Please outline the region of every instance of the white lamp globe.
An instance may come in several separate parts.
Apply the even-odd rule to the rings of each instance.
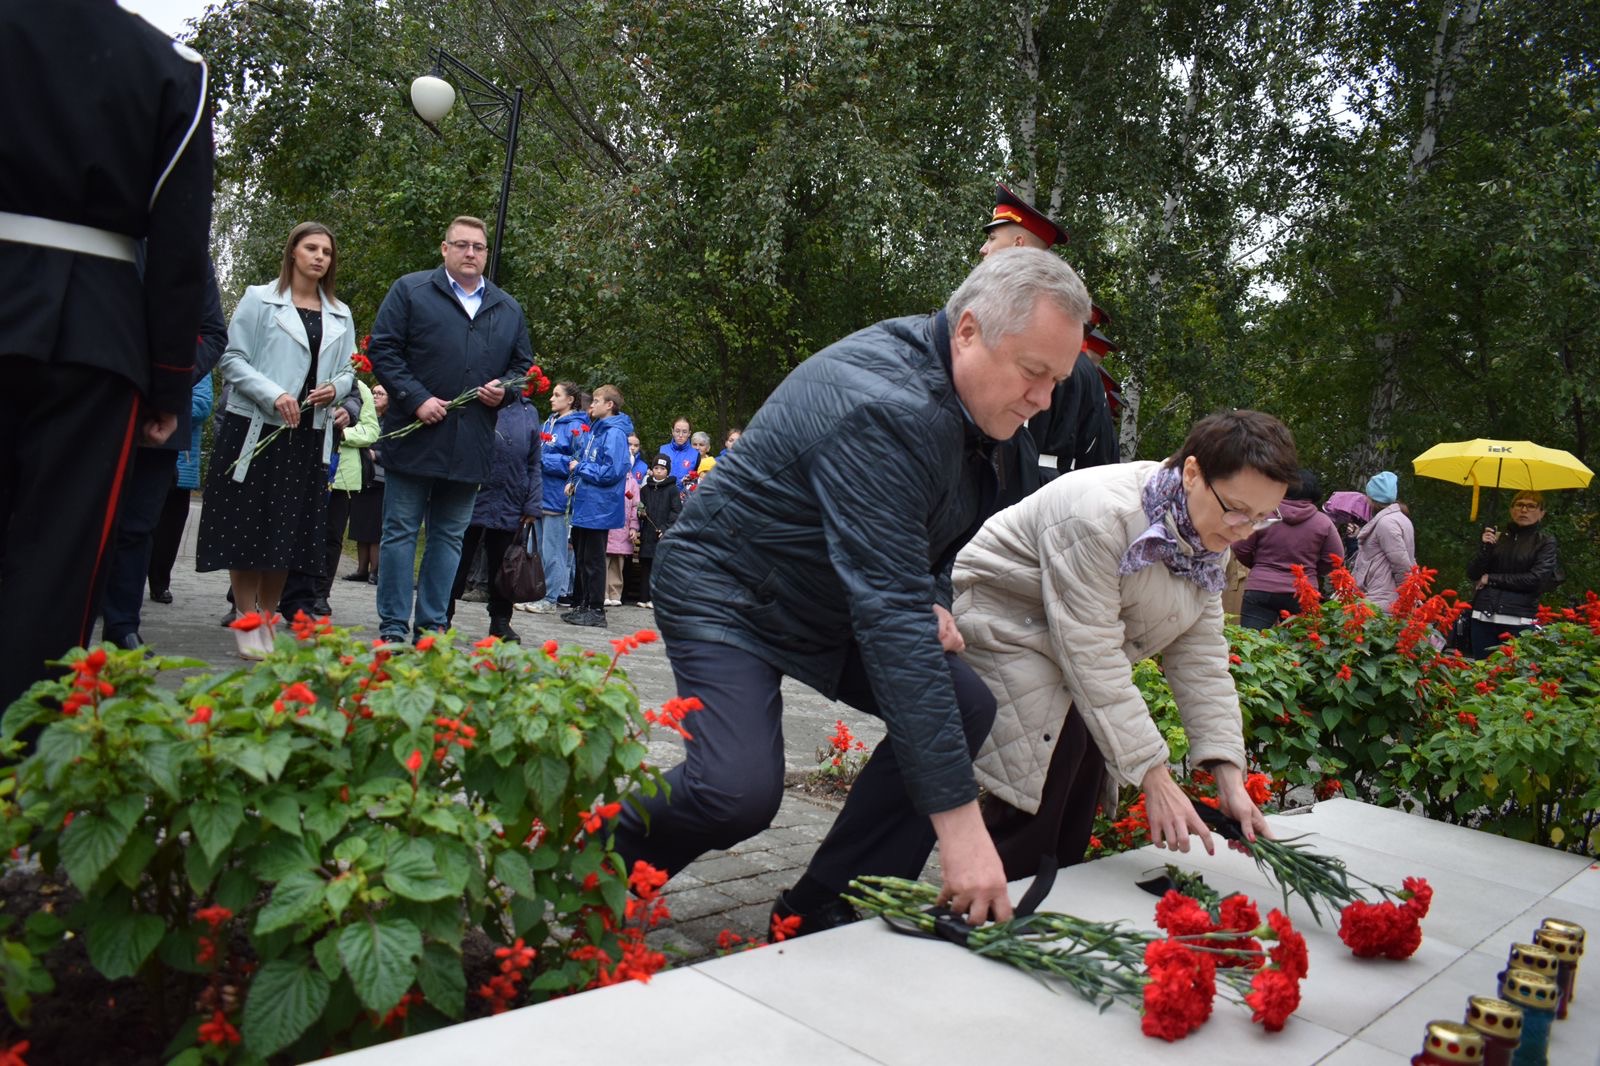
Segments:
[[[428,122],[436,123],[448,113],[454,102],[456,93],[453,87],[448,81],[432,75],[425,75],[416,78],[412,83],[410,93],[413,106],[418,115]]]

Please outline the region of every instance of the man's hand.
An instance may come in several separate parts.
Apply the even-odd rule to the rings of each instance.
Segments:
[[[1212,771],[1218,788],[1219,810],[1239,822],[1246,840],[1254,842],[1258,836],[1273,839],[1273,834],[1264,816],[1249,796],[1244,786],[1244,774],[1238,767],[1230,763],[1213,764]]]
[[[944,885],[937,903],[948,905],[953,912],[975,926],[991,920],[1008,921],[1013,913],[1003,866],[985,827],[976,800],[960,807],[935,814],[930,818],[938,838]]]
[[[1165,766],[1158,765],[1144,774],[1141,784],[1146,796],[1146,807],[1151,841],[1159,848],[1168,848],[1188,853],[1190,834],[1199,835],[1208,854],[1215,854],[1212,836],[1189,798],[1173,780]]]
[[[294,397],[287,393],[281,393],[274,402],[274,408],[287,426],[291,429],[297,428],[300,421],[300,404]]]
[[[490,408],[498,408],[504,402],[505,390],[500,384],[498,379],[477,387],[477,396],[478,400]]]
[[[341,430],[347,428],[350,423],[348,411],[341,406],[334,409],[332,416],[335,428]]]
[[[938,621],[938,634],[941,646],[944,651],[952,653],[959,653],[964,650],[965,644],[951,613],[941,605],[934,604],[933,611]]]
[[[177,423],[177,415],[173,413],[153,412],[142,420],[140,432],[140,443],[144,446],[159,446],[165,444],[175,430]]]
[[[336,393],[334,386],[329,382],[316,387],[307,395],[307,401],[311,406],[318,407],[325,406],[333,401]]]
[[[431,426],[443,420],[447,413],[447,402],[436,397],[430,397],[416,408],[415,418]]]

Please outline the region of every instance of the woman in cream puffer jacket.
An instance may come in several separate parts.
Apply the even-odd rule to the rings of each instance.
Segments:
[[[1186,851],[1191,831],[1212,847],[1206,828],[1167,770],[1169,751],[1132,679],[1133,663],[1159,655],[1191,741],[1191,759],[1216,773],[1222,809],[1242,821],[1248,835],[1267,828],[1242,786],[1245,763],[1240,708],[1229,666],[1220,597],[1228,545],[1271,521],[1297,466],[1292,438],[1276,418],[1237,410],[1198,422],[1183,449],[1166,463],[1136,462],[1071,472],[990,519],[961,553],[954,569],[955,615],[966,646],[963,656],[999,699],[997,721],[976,762],[979,783],[989,791],[985,815],[1010,879],[1034,873],[1041,854],[1055,854],[1063,866],[1081,860],[1098,802],[1113,810],[1115,785],[1132,784],[1144,788],[1153,842]]]

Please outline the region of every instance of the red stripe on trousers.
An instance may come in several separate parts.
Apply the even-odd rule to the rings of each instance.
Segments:
[[[80,628],[79,645],[87,645],[92,634],[92,627],[98,598],[93,592],[101,586],[99,578],[106,561],[107,550],[114,533],[121,491],[134,449],[136,430],[138,426],[139,403],[136,393],[132,399],[128,420],[102,522],[102,531],[91,574],[90,597],[85,606]]]

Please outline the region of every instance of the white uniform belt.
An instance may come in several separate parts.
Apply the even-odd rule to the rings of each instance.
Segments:
[[[1038,465],[1050,469],[1058,469],[1058,456],[1051,454],[1040,454],[1038,458]]]
[[[86,226],[45,218],[0,211],[0,240],[24,243],[133,263],[135,259],[136,240],[126,235]]]
[[[1473,610],[1470,616],[1475,620],[1491,624],[1510,625],[1534,625],[1537,619],[1526,617]]]

